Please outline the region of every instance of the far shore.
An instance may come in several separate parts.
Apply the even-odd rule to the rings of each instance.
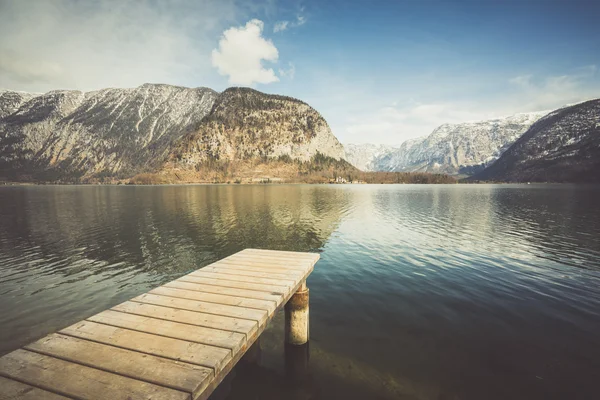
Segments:
[[[134,186],[206,186],[210,185],[233,186],[267,186],[290,185],[347,185],[351,186],[368,185],[477,185],[481,184],[508,185],[523,185],[572,184],[577,184],[586,185],[595,183],[561,182],[493,182],[475,181],[467,182],[458,181],[451,183],[407,183],[403,182],[397,183],[370,183],[366,182],[356,183],[337,183],[333,182],[329,183],[299,182],[176,182],[154,183],[146,183],[98,182],[16,182],[0,181],[0,187],[5,186]]]

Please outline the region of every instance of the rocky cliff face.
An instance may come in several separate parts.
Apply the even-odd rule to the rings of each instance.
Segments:
[[[535,123],[493,164],[480,173],[474,176],[473,179],[515,182],[537,181],[564,182],[600,182],[600,99],[596,99],[557,110],[550,113]]]
[[[434,130],[429,136],[410,140],[402,144],[399,149],[384,155],[372,162],[379,170],[413,172],[434,172],[454,174],[463,173],[470,174],[485,167],[494,161],[537,120],[548,112],[536,112],[519,114],[505,118],[457,124],[444,124]]]
[[[398,149],[394,147],[385,145],[365,144],[345,144],[344,147],[345,151],[344,158],[351,164],[360,170],[365,171],[379,171],[379,167],[375,161],[384,157],[391,152]],[[384,168],[383,170],[388,170]]]
[[[204,88],[191,89],[166,85],[146,84],[134,89],[107,89],[85,93],[78,91],[54,91],[34,97],[22,103],[18,109],[0,120],[0,159],[9,173],[21,167],[19,173],[33,175],[45,180],[67,180],[97,176],[123,176],[156,167],[158,162],[168,151],[170,143],[198,125],[210,110],[218,94],[212,90]]]
[[[318,152],[337,159],[343,157],[343,148],[332,134],[323,118],[313,109],[301,101],[281,96],[269,95],[249,89],[231,88],[220,94],[208,88],[188,88],[156,84],[146,84],[134,89],[106,89],[85,93],[77,91],[54,91],[40,95],[12,92],[0,92],[0,176],[18,180],[35,179],[50,181],[87,180],[102,177],[126,178],[141,172],[155,172],[161,170],[167,161],[192,166],[210,161],[235,160],[288,156],[292,159],[308,160]]]
[[[171,153],[170,160],[180,167],[197,167],[208,162],[215,161],[224,162],[253,159],[273,159],[288,157],[293,160],[308,161],[318,153],[338,160],[343,158],[343,147],[331,132],[326,122],[319,113],[303,102],[289,97],[265,94],[249,88],[231,88],[226,90],[219,96],[210,113],[205,119],[199,129],[179,140]]]
[[[38,95],[24,92],[19,92],[4,90],[0,90],[0,119],[1,119],[13,113],[25,102]]]

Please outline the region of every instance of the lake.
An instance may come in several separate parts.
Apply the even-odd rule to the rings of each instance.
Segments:
[[[286,378],[283,345],[283,313],[279,313],[261,338],[262,356],[259,365],[236,369],[229,389],[217,395],[229,399],[585,399],[597,399],[600,391],[600,187],[563,185],[203,185],[195,186],[26,186],[0,188],[0,355],[4,353],[247,247],[320,252],[322,257],[309,279],[311,316],[310,371],[305,381],[292,383]]]

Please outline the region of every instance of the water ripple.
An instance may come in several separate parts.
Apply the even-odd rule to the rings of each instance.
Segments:
[[[344,362],[416,385],[409,391],[419,398],[504,399],[586,398],[600,377],[600,193],[600,187],[547,185],[355,186],[240,186],[199,186],[131,187],[0,187],[0,354],[42,335],[118,303],[246,247],[320,252],[323,257],[311,277],[311,331],[320,354],[342,354]],[[315,369],[326,370],[317,358]],[[385,387],[373,391],[382,397]],[[371,387],[381,377],[372,376]],[[353,391],[340,394],[351,399]]]

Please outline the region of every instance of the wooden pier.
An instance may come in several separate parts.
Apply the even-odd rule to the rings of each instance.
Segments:
[[[305,282],[319,258],[319,254],[252,249],[246,249],[45,337],[0,358],[0,399],[137,399],[206,399],[257,339],[276,312],[286,304],[286,339],[293,345],[308,341],[308,290]]]

